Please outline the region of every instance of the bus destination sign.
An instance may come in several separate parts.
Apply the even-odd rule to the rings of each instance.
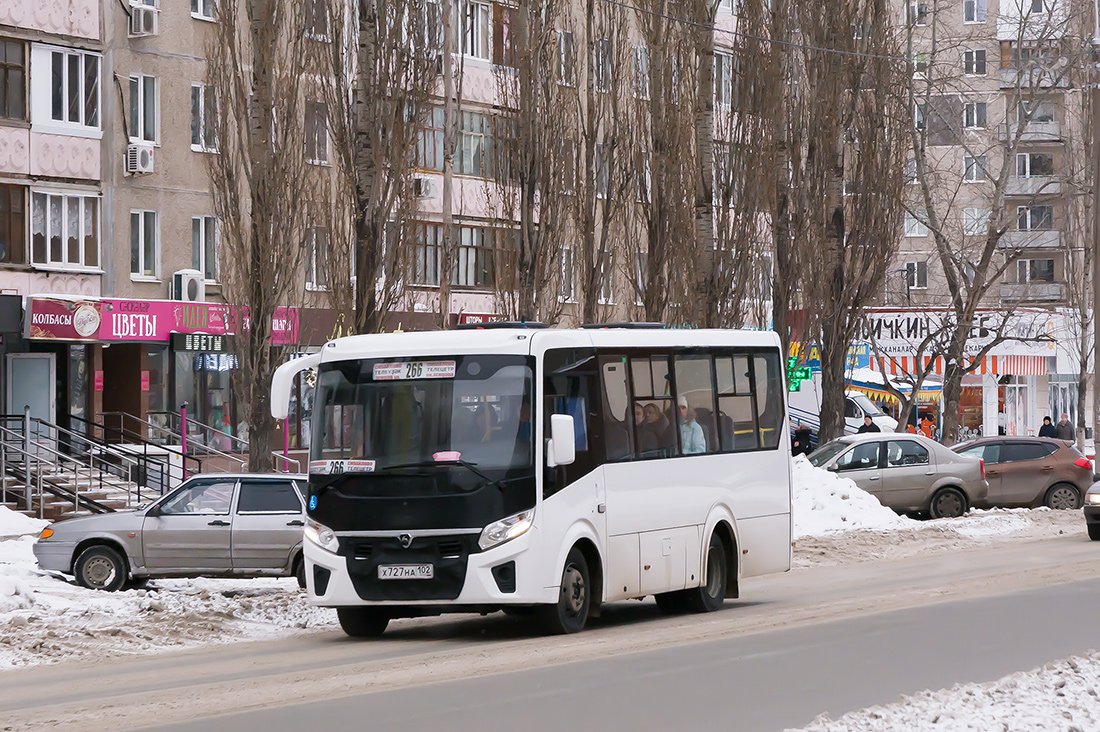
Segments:
[[[456,361],[410,361],[399,363],[381,363],[373,365],[373,380],[380,381],[414,379],[424,379],[455,378]]]

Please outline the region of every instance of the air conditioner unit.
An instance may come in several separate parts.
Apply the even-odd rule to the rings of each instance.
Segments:
[[[154,150],[152,145],[140,143],[130,143],[127,148],[125,163],[125,172],[130,175],[152,173],[154,170]]]
[[[184,269],[177,271],[173,274],[172,293],[172,299],[185,302],[205,302],[205,282],[203,273],[193,269]]]
[[[155,7],[141,4],[130,4],[130,10],[129,37],[145,37],[157,35],[159,10]]]
[[[412,188],[414,197],[419,198],[430,198],[433,194],[433,183],[431,179],[426,177],[414,177],[412,181]]]

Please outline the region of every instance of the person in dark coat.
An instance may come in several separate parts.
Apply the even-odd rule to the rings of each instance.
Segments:
[[[1060,422],[1056,426],[1057,438],[1062,440],[1071,441],[1076,441],[1076,431],[1075,427],[1069,420],[1068,414],[1062,413]]]
[[[1043,425],[1039,428],[1038,437],[1056,438],[1059,436],[1056,428],[1052,422],[1051,417],[1047,416],[1043,420]]]
[[[864,423],[857,431],[858,434],[867,433],[877,433],[882,431],[877,424],[875,424],[870,416],[864,416]]]
[[[794,433],[792,440],[792,456],[796,456],[801,454],[806,455],[812,452],[810,429],[806,426],[799,423]]]

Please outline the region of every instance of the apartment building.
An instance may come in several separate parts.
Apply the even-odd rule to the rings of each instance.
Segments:
[[[894,309],[882,317],[929,320],[911,332],[926,334],[951,299],[931,228],[937,226],[958,264],[953,272],[964,281],[972,276],[994,229],[1000,229],[990,267],[996,281],[982,302],[989,323],[1000,322],[1002,312],[1013,311],[1012,334],[1058,334],[1057,343],[1008,341],[992,347],[975,371],[964,378],[963,434],[1035,434],[1044,414],[1067,411],[1076,419],[1076,355],[1060,345],[1073,339],[1070,323],[1059,310],[1073,303],[1083,246],[1082,201],[1085,147],[1081,128],[1086,100],[1082,83],[1088,64],[1081,41],[1087,19],[1073,3],[1032,0],[965,0],[938,2],[909,1],[898,6],[899,31],[906,43],[914,95],[913,122],[925,156],[919,167],[916,149],[908,164],[907,208],[897,258],[884,285],[882,304]],[[911,365],[920,337],[891,345]],[[976,329],[971,348],[976,353],[991,341],[988,329]],[[925,186],[930,190],[935,216],[931,217],[923,199]]]

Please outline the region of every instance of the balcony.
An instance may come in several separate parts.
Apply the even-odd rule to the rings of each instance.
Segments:
[[[1009,178],[1005,189],[1005,196],[1023,196],[1034,197],[1055,196],[1062,192],[1061,179],[1056,176],[1043,176],[1021,177],[1014,176]]]
[[[1063,141],[1062,123],[1054,121],[1049,122],[1032,122],[1025,127],[1019,141],[1026,143],[1059,143]],[[1005,142],[1014,138],[1019,126],[1013,123],[1008,129],[1003,125],[998,125],[1000,142]]]
[[[998,247],[1003,250],[1038,249],[1056,249],[1062,246],[1062,232],[1055,230],[1023,231],[1012,230],[1005,233],[998,242]]]
[[[1052,69],[1029,69],[1022,72],[1011,68],[1002,68],[999,72],[999,88],[1004,89],[1014,89],[1018,87],[1023,90],[1034,88],[1048,89],[1053,88],[1071,88],[1070,75],[1064,68]]]
[[[1001,285],[1000,290],[1001,299],[1006,301],[1019,302],[1052,302],[1065,300],[1066,294],[1066,286],[1062,283],[1050,283],[1030,282],[1032,283],[1016,284],[1009,283]]]

